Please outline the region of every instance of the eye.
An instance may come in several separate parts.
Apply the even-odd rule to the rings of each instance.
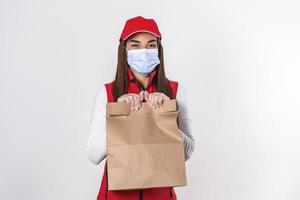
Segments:
[[[131,47],[138,47],[138,45],[136,44],[132,44]]]
[[[156,48],[158,46],[155,44],[150,44],[149,47],[152,48]]]

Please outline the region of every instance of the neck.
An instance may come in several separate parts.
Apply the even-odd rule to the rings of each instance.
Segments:
[[[144,76],[140,74],[130,67],[132,72],[133,72],[133,74],[136,80],[145,88],[147,88],[149,80],[149,76]]]

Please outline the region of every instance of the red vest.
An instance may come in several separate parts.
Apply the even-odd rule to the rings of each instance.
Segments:
[[[108,190],[107,173],[107,161],[105,161],[104,171],[103,174],[101,184],[97,198],[97,200],[177,200],[176,194],[173,187],[168,187],[154,188],[134,190],[128,190],[110,191]],[[128,72],[129,84],[127,93],[133,93],[138,94],[142,89],[138,82],[136,80],[131,70],[129,68]],[[146,90],[150,93],[156,92],[156,88],[152,81],[156,73],[156,70],[154,70],[149,75],[150,79]],[[107,95],[107,102],[114,102],[112,86],[112,82],[105,84]],[[178,82],[169,80],[169,83],[173,93],[173,97],[171,98],[176,98],[177,90],[178,86]]]

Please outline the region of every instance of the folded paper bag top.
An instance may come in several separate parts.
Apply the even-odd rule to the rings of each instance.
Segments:
[[[137,111],[132,111],[126,103],[122,102],[113,102],[107,103],[106,115],[107,131],[107,156],[108,190],[122,190],[148,188],[176,186],[186,186],[186,176],[183,140],[182,136],[178,129],[177,120],[178,114],[176,100],[172,99],[163,102],[163,105],[156,109],[150,108],[146,102],[142,102],[142,107]]]
[[[170,99],[172,100],[164,101],[163,100],[163,105],[158,108],[154,109],[154,110],[147,105],[146,106],[147,102],[140,102],[142,103],[142,107],[137,111],[132,111],[128,105],[124,102],[111,102],[107,103],[107,109],[106,107],[107,115],[113,116],[118,115],[128,115],[132,112],[143,112],[141,113],[148,112],[146,113],[154,112],[152,113],[159,112],[164,112],[177,111],[177,104],[175,99]]]

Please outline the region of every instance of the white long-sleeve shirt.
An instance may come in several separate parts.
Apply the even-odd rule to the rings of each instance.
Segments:
[[[93,112],[91,113],[90,124],[89,132],[87,140],[87,149],[88,157],[92,163],[96,165],[100,164],[101,161],[105,159],[107,154],[106,151],[106,109],[107,97],[105,85],[103,84],[98,90],[94,101]],[[195,144],[194,138],[191,131],[191,119],[189,118],[188,105],[186,99],[186,95],[185,91],[178,82],[178,86],[176,98],[178,111],[178,126],[179,130],[183,136],[185,160],[186,161],[190,158],[193,152]]]

